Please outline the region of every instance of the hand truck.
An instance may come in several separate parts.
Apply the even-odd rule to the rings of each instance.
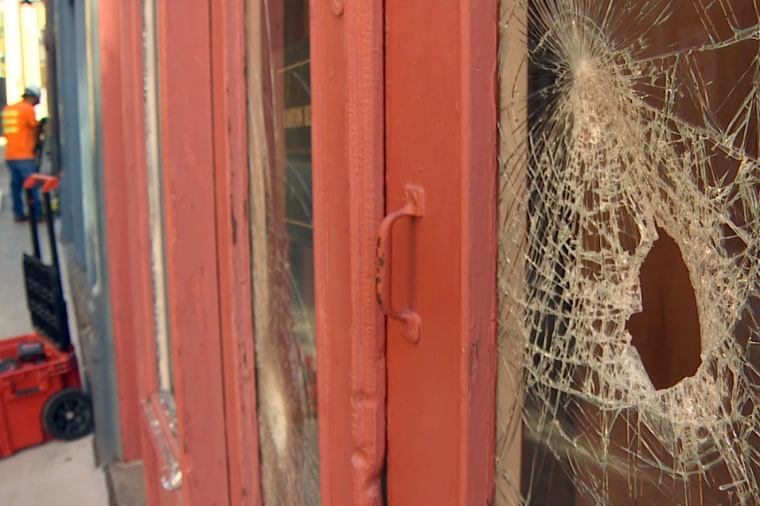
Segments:
[[[34,332],[26,335],[0,340],[0,459],[9,456],[22,449],[54,439],[70,441],[89,435],[94,427],[91,398],[82,390],[76,355],[70,336],[67,311],[61,279],[53,213],[51,207],[51,192],[60,185],[57,177],[33,174],[24,183],[31,210],[34,190],[39,185],[42,194],[45,223],[48,234],[51,263],[43,262],[37,220],[30,219],[33,254],[23,254],[23,269],[28,307]]]

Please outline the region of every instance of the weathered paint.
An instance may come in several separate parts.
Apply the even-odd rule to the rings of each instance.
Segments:
[[[497,2],[493,0],[443,0],[432,9],[420,3],[386,3],[386,110],[387,202],[390,209],[400,206],[407,182],[425,187],[426,207],[424,218],[397,224],[393,252],[393,303],[413,307],[424,323],[422,339],[414,345],[402,337],[402,326],[395,322],[388,323],[388,500],[389,504],[484,505],[493,501],[496,355],[495,340],[496,292],[496,60]]]
[[[462,289],[460,307],[465,325],[461,330],[460,373],[460,414],[462,426],[460,480],[462,484],[459,494],[459,504],[492,504],[494,496],[495,476],[495,396],[498,354],[496,345],[498,224],[497,217],[497,156],[498,150],[497,127],[497,34],[498,0],[460,0],[460,26],[461,96],[460,141],[462,145],[460,179],[464,201],[461,209],[462,227],[460,275]]]
[[[189,0],[182,5],[182,15],[177,17],[172,0],[158,0],[158,15],[161,121],[166,233],[167,283],[170,303],[169,318],[173,336],[172,345],[175,393],[179,431],[180,462],[183,474],[182,495],[184,505],[212,506],[229,503],[221,338],[220,295],[216,241],[216,209],[214,147],[212,142],[213,114],[211,53],[211,10],[218,7],[208,0]]]
[[[122,6],[123,31],[122,62],[125,87],[123,98],[123,115],[125,122],[124,154],[128,173],[131,177],[131,184],[124,187],[133,215],[128,225],[127,234],[131,239],[129,246],[130,261],[133,265],[132,292],[139,302],[133,306],[135,326],[134,342],[137,371],[138,402],[146,402],[159,388],[154,312],[149,209],[147,155],[145,143],[133,140],[146,138],[146,113],[144,101],[143,19],[142,4],[125,2]],[[179,504],[181,499],[179,492],[165,492],[159,483],[160,469],[155,457],[155,451],[143,413],[140,408],[141,451],[145,472],[145,479],[148,504],[152,506]]]
[[[147,501],[150,506],[179,504],[181,498],[178,492],[168,492],[162,489],[159,480],[161,470],[155,456],[156,452],[141,407],[158,389],[151,265],[150,260],[150,236],[145,143],[135,141],[145,138],[145,111],[143,98],[142,11],[139,3],[119,3],[101,11],[110,41],[103,52],[109,60],[108,67],[112,69],[103,81],[104,129],[103,149],[106,160],[104,178],[106,197],[106,225],[109,231],[109,264],[113,278],[111,300],[116,317],[114,321],[114,336],[117,360],[118,390],[125,460],[142,459],[144,463]]]
[[[344,6],[342,15],[346,23],[347,136],[350,212],[350,269],[352,291],[351,310],[353,325],[351,336],[351,377],[353,494],[354,505],[384,505],[382,477],[385,466],[386,444],[386,369],[385,326],[376,301],[374,286],[377,227],[384,213],[383,184],[385,165],[384,97],[383,92],[384,63],[383,59],[384,7],[382,2],[351,2]]]
[[[135,349],[133,343],[136,332],[133,306],[136,301],[132,290],[133,262],[129,254],[132,237],[129,232],[130,223],[135,217],[128,209],[132,174],[127,165],[124,146],[125,138],[122,100],[129,82],[123,78],[122,66],[123,58],[122,17],[114,16],[111,12],[125,9],[123,3],[112,0],[103,0],[100,13],[104,14],[100,20],[101,67],[103,71],[101,78],[102,101],[103,185],[105,193],[105,225],[110,234],[106,248],[110,273],[110,296],[117,379],[116,383],[118,396],[123,459],[129,461],[139,458],[140,437],[138,424],[133,422],[139,418],[139,408]]]
[[[318,389],[318,412],[321,494],[322,504],[352,505],[351,430],[350,384],[351,356],[351,279],[346,267],[350,262],[349,204],[346,199],[335,199],[334,195],[349,195],[348,162],[345,146],[347,140],[346,121],[346,86],[344,46],[346,40],[344,19],[335,15],[329,2],[311,0],[310,5],[311,82],[325,84],[312,87],[312,186],[314,209],[315,312],[317,345]]]
[[[381,478],[385,454],[385,357],[384,330],[374,291],[376,228],[383,214],[384,135],[383,130],[383,7],[381,2],[326,2],[313,0],[310,5],[311,26],[312,124],[316,313],[317,325],[321,493],[323,505],[383,505]],[[347,194],[347,200],[334,197]]]
[[[212,52],[213,132],[217,217],[216,221],[220,292],[219,303],[223,360],[230,498],[230,504],[254,506],[261,503],[260,475],[255,373],[251,257],[248,150],[247,141],[247,109],[241,105],[246,103],[246,78],[245,74],[246,52],[245,14],[243,2],[228,0],[216,0],[211,11],[212,30],[211,48]]]

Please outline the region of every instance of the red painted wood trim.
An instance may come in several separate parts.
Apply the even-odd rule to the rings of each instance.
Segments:
[[[394,229],[392,291],[395,305],[413,309],[422,319],[420,343],[413,344],[404,338],[400,323],[388,321],[388,504],[487,505],[493,500],[496,356],[495,339],[496,299],[496,161],[497,157],[496,116],[497,0],[442,0],[432,9],[420,3],[386,3],[386,159],[387,205],[389,211],[402,207],[404,187],[409,182],[425,189],[425,217],[398,223]]]
[[[176,399],[183,478],[182,495],[185,506],[209,506],[226,504],[230,502],[225,422],[217,245],[216,240],[216,207],[212,107],[211,28],[209,19],[216,3],[209,0],[188,0],[182,3],[180,16],[173,0],[158,0],[159,70],[161,77],[161,125],[164,165],[167,278]]]
[[[136,333],[128,338],[135,343],[138,369],[139,402],[145,401],[158,387],[158,378],[152,280],[151,249],[146,144],[139,140],[146,139],[144,91],[143,36],[142,10],[140,3],[121,3],[124,32],[121,56],[122,60],[124,88],[122,98],[122,111],[125,127],[123,131],[122,148],[126,166],[125,175],[128,183],[120,189],[128,195],[127,207],[119,209],[120,213],[131,215],[126,231],[130,259],[133,269],[133,296],[138,302],[132,307]]]
[[[132,289],[132,265],[128,231],[133,215],[123,211],[129,207],[129,173],[124,155],[124,124],[122,120],[122,98],[125,92],[122,68],[123,38],[121,17],[112,13],[122,10],[122,4],[117,0],[104,0],[100,6],[99,33],[101,79],[103,176],[106,207],[105,212],[105,221],[108,261],[106,265],[109,272],[112,333],[114,344],[122,456],[127,461],[137,459],[140,453],[140,437],[139,426],[131,422],[138,418],[139,399],[133,340],[135,329],[133,316],[135,298]]]
[[[365,506],[379,506],[384,503],[381,476],[385,466],[386,448],[386,362],[385,325],[377,304],[374,282],[376,265],[377,227],[384,214],[385,139],[384,134],[384,8],[383,2],[353,2],[346,5],[347,50],[347,122],[350,127],[347,142],[350,193],[351,275],[352,296],[351,309],[354,327],[351,337],[352,359],[351,366],[351,392],[353,448],[353,504]]]
[[[320,438],[321,503],[339,506],[352,505],[352,414],[351,410],[352,326],[352,278],[346,266],[351,262],[350,206],[345,196],[349,194],[349,168],[346,146],[348,139],[346,120],[347,83],[345,51],[346,38],[344,14],[339,7],[340,1],[310,0],[310,13],[312,108],[312,135],[314,243],[318,387],[318,422]]]
[[[250,186],[247,141],[246,74],[246,40],[244,3],[236,0],[216,0],[211,11],[212,39],[213,140],[215,160],[215,167],[220,295],[219,302],[222,321],[222,335],[228,458],[230,478],[230,503],[237,505],[257,505],[261,503],[260,474],[254,348],[249,190]]]
[[[135,422],[144,419],[142,403],[158,390],[158,381],[152,279],[147,168],[147,156],[145,142],[137,141],[146,137],[145,125],[143,39],[142,5],[135,2],[120,2],[121,11],[101,11],[103,15],[120,14],[122,19],[122,43],[121,52],[123,88],[121,98],[122,114],[124,125],[123,136],[120,146],[123,151],[125,169],[122,173],[126,180],[121,189],[125,195],[125,206],[114,211],[120,214],[129,216],[126,230],[120,232],[127,240],[132,286],[131,296],[133,301],[132,314],[134,333],[130,335],[117,335],[115,339],[124,339],[134,348],[132,357],[138,377],[131,379],[119,376],[119,383],[128,382],[137,388],[136,417],[128,420],[129,426],[140,427],[140,440],[139,455],[143,460],[147,503],[151,506],[178,504],[181,498],[178,492],[169,493],[162,490],[159,482],[160,470],[156,461],[149,431],[144,423]],[[127,294],[112,293],[112,302],[118,304]]]
[[[149,193],[149,184],[146,143],[138,141],[146,138],[146,107],[144,97],[143,16],[141,5],[130,2],[130,43],[123,56],[130,62],[129,76],[131,83],[131,92],[125,108],[125,114],[134,117],[133,129],[125,130],[124,145],[132,147],[133,164],[130,171],[134,197],[129,208],[135,212],[130,233],[134,261],[139,266],[138,275],[135,279],[138,287],[136,293],[142,303],[136,317],[141,325],[135,338],[142,348],[137,351],[140,358],[141,401],[146,401],[159,387],[154,300]]]
[[[339,0],[327,2],[313,0],[311,4],[312,100],[312,137],[314,172],[315,262],[319,382],[319,409],[322,497],[323,504],[360,505],[382,504],[380,476],[385,462],[385,347],[384,326],[376,305],[373,283],[375,264],[375,231],[383,213],[384,132],[383,117],[383,6],[378,2],[345,3]],[[339,195],[348,195],[348,199],[334,198]]]
[[[155,324],[154,319],[150,241],[149,208],[145,143],[138,140],[145,138],[145,107],[143,93],[144,80],[142,11],[139,3],[117,3],[119,8],[100,10],[101,19],[108,19],[100,28],[109,37],[120,37],[119,47],[101,47],[101,54],[121,62],[121,76],[103,68],[103,123],[118,122],[121,137],[109,136],[104,139],[106,190],[106,215],[109,238],[109,272],[119,280],[112,286],[111,301],[114,312],[114,336],[117,360],[123,452],[125,460],[143,459],[145,468],[146,496],[149,505],[172,505],[181,503],[180,492],[167,492],[162,489],[159,482],[160,471],[150,433],[145,424],[137,422],[144,419],[142,405],[158,388]],[[120,22],[117,30],[112,24]]]
[[[460,0],[461,144],[461,176],[462,196],[461,221],[462,231],[460,248],[462,297],[461,310],[464,320],[461,337],[462,347],[460,370],[461,441],[460,504],[493,504],[495,482],[495,450],[497,349],[496,340],[497,300],[497,258],[498,253],[497,218],[497,48],[498,0]]]

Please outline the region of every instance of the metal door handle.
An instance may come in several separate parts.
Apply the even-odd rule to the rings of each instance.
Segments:
[[[415,343],[420,340],[421,320],[420,316],[409,308],[394,310],[391,300],[391,243],[393,226],[397,220],[403,217],[422,217],[424,213],[424,188],[407,183],[404,190],[404,207],[387,215],[381,222],[378,233],[376,263],[376,294],[379,305],[387,317],[403,323],[403,336]]]

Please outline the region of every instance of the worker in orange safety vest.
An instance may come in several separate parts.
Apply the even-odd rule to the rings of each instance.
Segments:
[[[24,181],[32,174],[38,171],[38,166],[35,154],[35,146],[37,142],[40,124],[36,117],[34,107],[40,103],[41,91],[38,86],[28,86],[24,91],[21,101],[15,104],[6,106],[2,112],[3,135],[6,140],[5,155],[6,163],[10,171],[11,179],[11,190],[14,218],[15,222],[23,222],[30,218],[29,214],[38,220],[42,218],[39,199],[36,192],[28,215],[24,210],[23,185]]]

